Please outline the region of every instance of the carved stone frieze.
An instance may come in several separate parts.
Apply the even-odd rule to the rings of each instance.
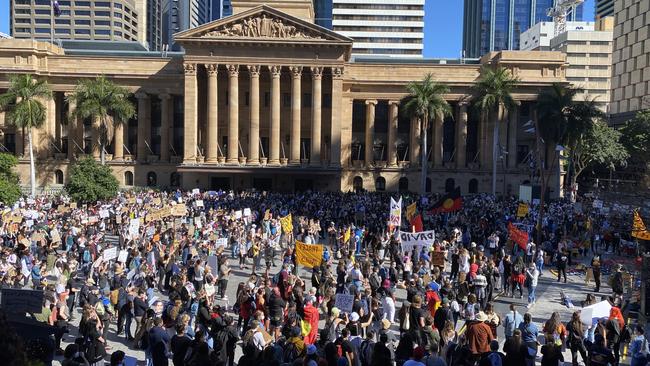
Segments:
[[[261,15],[248,17],[237,23],[226,24],[218,28],[205,33],[201,38],[230,37],[253,38],[270,38],[293,39],[323,39],[320,35],[313,31],[297,25],[291,24],[287,24],[286,20],[263,13]]]

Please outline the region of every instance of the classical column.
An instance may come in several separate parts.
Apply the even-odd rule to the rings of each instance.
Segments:
[[[481,168],[482,169],[488,168],[488,165],[492,158],[490,153],[489,144],[489,116],[486,116],[485,113],[481,113],[479,125],[479,155],[479,160]]]
[[[321,164],[321,127],[322,99],[322,75],[323,67],[317,66],[311,67],[312,77],[312,95],[311,114],[312,118],[311,139],[311,146],[310,165],[316,166]]]
[[[290,150],[290,158],[289,162],[292,164],[299,164],[301,156],[300,157],[301,148],[300,150],[301,130],[301,92],[302,66],[291,66],[290,70],[292,74],[292,84],[291,82],[292,92],[291,119]]]
[[[432,148],[434,159],[434,166],[439,167],[443,166],[443,156],[444,148],[443,144],[444,124],[444,119],[442,114],[436,114],[434,121],[434,142]]]
[[[411,122],[410,134],[411,140],[409,146],[410,153],[409,154],[409,161],[411,166],[415,166],[419,165],[421,160],[420,157],[420,133],[421,128],[419,119],[416,117],[412,117],[410,122]]]
[[[459,111],[457,131],[456,156],[456,162],[457,168],[466,168],[466,155],[467,133],[468,116],[467,111],[467,102],[459,102]]]
[[[184,66],[185,77],[184,75],[184,141],[183,164],[195,164],[197,155],[197,111],[198,97],[196,68],[196,64],[186,63]]]
[[[206,148],[206,154],[205,163],[216,163],[218,156],[218,86],[217,82],[218,66],[217,64],[207,64],[205,65],[208,76],[207,95],[207,134],[205,142]]]
[[[76,107],[75,101],[71,99],[67,99],[73,94],[66,91],[65,96],[68,101],[68,113],[67,117],[68,121],[67,134],[68,145],[67,156],[69,161],[73,160],[75,154],[78,150],[78,146],[79,142],[77,140],[78,135],[77,131],[79,123],[78,119],[74,115],[73,113]]]
[[[249,65],[248,68],[250,75],[250,120],[249,143],[248,164],[255,165],[259,165],[259,148],[260,144],[259,140],[260,132],[260,108],[259,97],[260,93],[259,88],[260,65]]]
[[[375,118],[375,107],[378,101],[374,100],[365,100],[366,106],[365,141],[365,162],[366,166],[367,166],[373,163],[374,130]]]
[[[138,99],[138,109],[137,116],[138,120],[137,133],[137,160],[143,162],[147,161],[148,151],[148,147],[146,146],[147,130],[147,124],[150,122],[147,119],[149,115],[148,111],[150,107],[150,101],[149,96],[145,93],[141,92],[136,94],[136,98]],[[93,131],[95,130],[93,127]]]
[[[269,164],[279,164],[280,150],[280,82],[281,66],[274,65],[268,67],[271,74],[271,112],[270,135],[270,141]]]
[[[124,154],[124,147],[123,149],[124,141],[124,124],[129,122],[121,122],[115,124],[114,133],[114,144],[113,160],[123,160]]]
[[[228,138],[227,157],[227,163],[235,164],[238,163],[238,153],[239,145],[238,147],[239,117],[238,111],[239,109],[239,94],[238,83],[239,65],[227,65],[229,76],[228,108],[229,112]]]
[[[341,126],[342,102],[343,76],[344,69],[341,67],[333,67],[331,71],[332,75],[331,109],[331,131],[330,136],[331,144],[330,153],[331,151],[330,162],[331,165],[337,167],[341,165]]]
[[[44,145],[45,157],[52,157],[57,151],[55,147],[56,145],[58,148],[56,136],[57,137],[56,131],[57,127],[57,92],[52,92],[52,98],[47,101],[47,128],[42,132],[45,132]]]
[[[389,104],[388,143],[388,160],[389,166],[395,167],[397,164],[396,145],[395,147],[398,125],[398,115],[400,100],[392,100],[388,102]]]
[[[518,115],[520,102],[516,101],[516,105],[513,109],[509,111],[508,136],[508,145],[507,164],[508,168],[516,168],[517,162],[517,143],[518,121],[519,116]]]
[[[172,108],[171,103],[172,99],[169,94],[164,93],[159,95],[159,97],[161,100],[161,130],[160,137],[161,135],[160,160],[163,162],[168,162],[170,158],[170,139],[171,117]]]

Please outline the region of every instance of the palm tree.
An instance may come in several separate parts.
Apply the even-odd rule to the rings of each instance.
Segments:
[[[423,195],[426,191],[427,163],[427,131],[431,120],[437,116],[450,116],[452,111],[450,106],[443,96],[444,94],[449,93],[449,88],[445,85],[435,82],[431,74],[427,74],[421,82],[412,82],[407,84],[406,88],[409,94],[403,98],[402,102],[406,114],[412,118],[418,118],[421,124],[422,138],[421,161],[422,169],[421,174],[421,191]]]
[[[99,144],[100,148],[101,164],[105,165],[105,146],[112,141],[115,127],[116,124],[124,123],[135,116],[135,108],[133,104],[129,99],[131,93],[125,88],[114,83],[103,75],[93,79],[88,79],[80,80],[70,98],[76,107],[72,113],[74,117],[82,119],[90,118],[99,122],[98,141],[92,142]]]
[[[502,107],[509,111],[515,108],[515,102],[511,94],[519,82],[518,78],[513,76],[508,70],[502,67],[493,68],[485,67],[481,71],[481,75],[479,79],[473,87],[475,100],[474,104],[478,107],[483,115],[483,120],[487,121],[490,115],[496,115],[497,120],[494,124],[493,138],[492,175],[492,195],[496,195],[497,162],[499,153],[499,129],[501,124],[505,123]]]
[[[541,227],[544,216],[545,197],[551,173],[555,170],[555,163],[559,164],[559,151],[555,146],[565,143],[570,139],[574,139],[584,122],[579,120],[576,111],[574,99],[582,90],[562,83],[553,83],[550,88],[544,89],[539,95],[537,101],[537,118],[535,122],[537,161],[541,186],[539,211],[537,219],[537,242],[541,241]],[[551,163],[543,162],[543,151],[549,146],[553,146],[556,154]]]
[[[43,102],[52,98],[52,93],[46,81],[36,79],[30,74],[22,74],[10,76],[10,86],[6,93],[0,95],[0,108],[7,112],[6,116],[9,122],[16,127],[27,131],[30,163],[30,177],[31,195],[34,196],[36,192],[36,186],[35,167],[33,150],[32,129],[41,127],[46,118],[46,108]]]

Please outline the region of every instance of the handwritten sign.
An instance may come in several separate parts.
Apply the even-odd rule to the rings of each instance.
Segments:
[[[110,247],[112,248],[108,248],[103,251],[103,257],[104,261],[109,261],[114,259],[117,258],[117,247]]]
[[[354,295],[344,294],[336,294],[335,301],[335,307],[337,308],[342,312],[347,313],[351,313],[353,308],[354,299]]]
[[[171,214],[174,216],[179,217],[186,216],[187,214],[187,209],[185,205],[177,204],[178,205],[174,205],[171,209]]]
[[[401,231],[399,233],[401,244],[401,248],[403,253],[409,253],[415,248],[421,248],[425,247],[427,248],[434,244],[435,237],[435,233],[434,229],[429,231],[426,231],[414,233]]]
[[[237,210],[236,212],[235,210],[235,219],[237,219],[238,220],[242,218],[242,214],[243,215],[241,210]]]
[[[226,238],[218,238],[220,239],[216,239],[215,244],[217,249],[221,247],[225,248],[226,247],[228,243],[228,239]]]
[[[435,252],[432,252],[431,261],[432,265],[442,267],[444,267],[445,263],[445,259],[444,252],[437,251],[433,251]]]
[[[118,262],[124,263],[127,261],[128,255],[128,251],[126,250],[121,250],[119,253],[118,258]]]
[[[246,217],[250,217],[251,215],[251,209],[249,208],[245,208],[243,212],[243,216]]]

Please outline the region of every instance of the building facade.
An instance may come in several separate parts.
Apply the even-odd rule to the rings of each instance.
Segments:
[[[378,190],[418,190],[421,150],[427,153],[428,174],[427,189],[437,192],[460,186],[463,193],[487,192],[491,190],[493,118],[484,118],[471,104],[472,88],[483,67],[504,66],[522,80],[513,93],[518,107],[505,115],[506,127],[500,129],[499,145],[509,150],[498,163],[498,192],[517,193],[519,184],[531,182],[530,162],[535,136],[526,133],[525,123],[535,118],[534,107],[539,91],[555,82],[565,82],[566,58],[561,52],[502,51],[488,54],[475,62],[442,63],[436,60],[403,61],[394,59],[362,61],[351,58],[353,40],[268,6],[259,6],[178,34],[174,38],[185,50],[184,54],[135,53],[127,57],[80,53],[66,54],[66,50],[36,40],[0,40],[0,93],[7,88],[10,74],[28,72],[48,81],[55,94],[47,103],[46,123],[34,133],[38,185],[49,186],[67,183],[70,164],[83,155],[100,157],[95,131],[92,122],[72,119],[69,112],[75,108],[65,99],[79,80],[104,74],[132,91],[138,117],[117,126],[114,141],[107,148],[108,164],[123,187],[144,186],[216,189],[221,188],[288,191],[312,189],[333,191],[357,189]],[[428,74],[451,89],[445,98],[453,108],[452,116],[435,119],[428,130],[430,144],[422,147],[420,122],[400,112],[408,83],[421,80]],[[14,128],[0,115],[4,149],[20,157],[18,171],[23,182],[30,181],[24,130]],[[545,154],[555,156],[551,147]]]
[[[60,15],[55,15],[51,0],[10,0],[10,33],[15,38],[31,38],[43,40],[58,39],[103,40],[115,40],[138,41],[145,45],[146,37],[141,30],[142,24],[146,24],[141,13],[137,9],[142,6],[142,0],[118,0],[110,1],[88,0],[59,0]]]
[[[583,95],[579,96],[581,100],[585,98],[593,100],[603,112],[608,112],[610,97],[611,62],[613,31],[613,24],[612,17],[600,19],[595,29],[594,22],[567,22],[567,31],[553,37],[555,27],[553,22],[540,22],[525,32],[521,34],[521,50],[538,51],[560,51],[567,55],[568,66],[566,72],[566,78],[573,86],[583,89]]]
[[[463,57],[472,58],[477,58],[489,52],[503,50],[515,50],[520,48],[520,34],[539,22],[547,22],[553,20],[547,16],[547,10],[553,6],[554,0],[464,0],[463,38]],[[567,17],[567,21],[582,21],[583,5],[579,5],[572,10]]]
[[[650,108],[650,1],[644,0],[620,0],[615,2],[615,18],[612,75],[611,88],[610,123],[617,126],[634,117],[635,113],[640,110]]]
[[[189,29],[197,27],[208,22],[211,11],[211,2],[208,0],[167,0],[163,10],[163,20],[165,23],[165,28],[162,33],[165,44],[169,45],[169,49],[177,51],[180,50],[180,46],[174,43],[173,34]]]
[[[352,51],[353,55],[408,58],[422,57],[424,33],[424,0],[330,0],[332,18],[331,22],[333,30],[354,40]],[[326,16],[328,11],[327,4],[321,4],[322,9],[316,8],[317,18]],[[321,21],[327,23],[326,19]]]
[[[598,20],[598,19],[610,16],[614,16],[615,4],[616,0],[596,0],[595,5],[595,19]]]

